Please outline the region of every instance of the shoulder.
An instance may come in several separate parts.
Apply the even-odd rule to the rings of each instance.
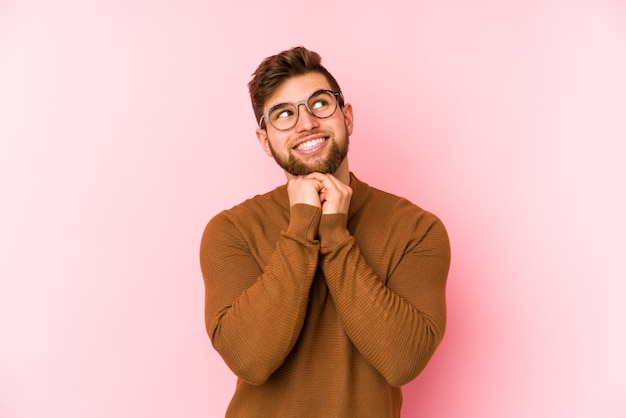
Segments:
[[[437,216],[419,206],[415,203],[404,197],[393,194],[371,186],[367,186],[366,193],[362,208],[368,212],[378,214],[383,218],[395,221],[404,221],[413,223],[417,221],[424,222],[442,222]]]
[[[214,216],[208,223],[206,229],[213,231],[227,229],[235,229],[240,230],[251,229],[255,230],[262,225],[268,225],[288,215],[288,203],[285,186],[280,186],[272,191],[252,197],[228,209],[222,211]]]
[[[359,210],[355,215],[363,221],[372,225],[375,229],[384,230],[390,233],[403,235],[408,234],[418,239],[427,235],[447,236],[445,227],[440,218],[431,212],[424,209],[408,199],[359,182],[358,189],[361,194],[362,201]]]

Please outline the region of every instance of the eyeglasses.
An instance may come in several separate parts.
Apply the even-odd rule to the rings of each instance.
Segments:
[[[282,103],[272,106],[259,120],[259,126],[262,127],[263,119],[266,119],[275,129],[283,131],[288,130],[294,127],[298,121],[300,105],[304,105],[310,114],[320,119],[328,118],[334,114],[337,108],[338,100],[342,93],[328,90],[318,90],[305,100],[295,103]]]

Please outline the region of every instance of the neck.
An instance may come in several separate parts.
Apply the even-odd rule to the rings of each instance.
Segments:
[[[345,184],[348,185],[350,184],[350,173],[349,168],[348,157],[346,156],[339,167],[338,168],[333,174],[333,175]]]

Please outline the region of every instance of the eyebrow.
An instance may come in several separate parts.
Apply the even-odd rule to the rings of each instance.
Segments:
[[[316,90],[312,93],[306,97],[306,99],[301,100],[297,102],[292,102],[286,101],[280,102],[270,106],[268,109],[268,111],[278,106],[287,105],[294,105],[297,103],[305,102],[310,98],[318,93],[326,91],[332,91],[331,89],[327,88],[321,88]]]

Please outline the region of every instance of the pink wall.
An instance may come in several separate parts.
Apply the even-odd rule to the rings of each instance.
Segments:
[[[201,230],[214,213],[284,181],[282,174],[256,143],[246,83],[261,58],[300,43],[320,52],[354,107],[356,128],[352,139],[351,168],[369,184],[406,196],[444,219],[452,239],[453,263],[449,280],[449,327],[443,344],[424,373],[405,388],[405,416],[435,418],[626,417],[626,303],[625,228],[626,92],[626,4],[617,0],[378,2],[347,1],[295,2],[289,10],[284,2],[159,1],[21,1],[0,1],[0,416],[4,418],[223,417],[235,380],[211,347],[203,326],[203,288],[197,256]]]

